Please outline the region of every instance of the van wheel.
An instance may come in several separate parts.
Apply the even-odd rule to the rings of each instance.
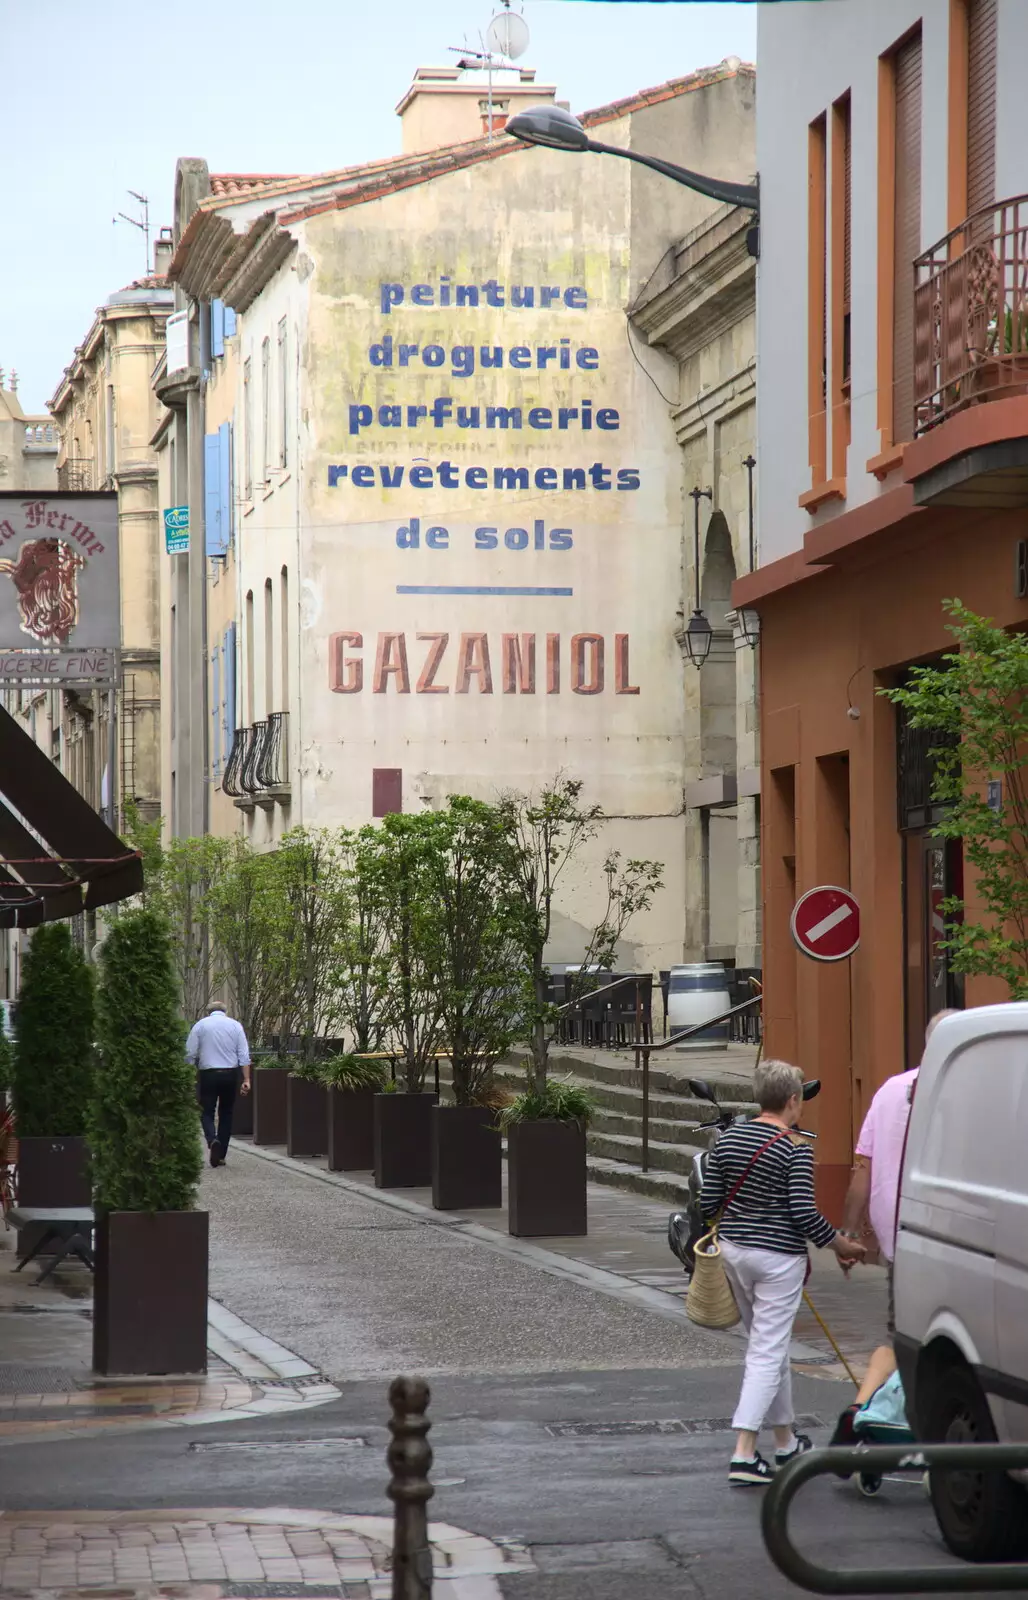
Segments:
[[[931,1498],[939,1528],[947,1547],[957,1556],[969,1561],[996,1562],[1016,1559],[1028,1551],[1028,1506],[1023,1490],[1004,1473],[933,1469],[929,1473]],[[925,1432],[929,1442],[965,1444],[996,1442],[996,1435],[985,1396],[969,1367],[953,1364],[925,1383]]]

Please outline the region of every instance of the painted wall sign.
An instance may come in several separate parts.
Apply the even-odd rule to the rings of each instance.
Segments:
[[[165,509],[163,515],[164,519],[166,552],[172,554],[187,552],[189,547],[189,505]]]
[[[72,659],[93,659],[120,646],[119,549],[117,495],[109,493],[40,496],[0,493],[0,652],[28,651],[40,661],[54,663],[40,674],[52,681],[62,681],[62,663]]]
[[[811,959],[826,962],[839,961],[852,955],[859,946],[860,932],[859,904],[849,889],[832,886],[818,886],[803,894],[794,907],[790,925],[793,938],[799,949]]]

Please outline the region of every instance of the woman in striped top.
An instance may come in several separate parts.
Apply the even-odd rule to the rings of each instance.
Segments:
[[[865,1253],[862,1245],[838,1233],[819,1211],[815,1202],[812,1151],[790,1136],[801,1115],[803,1078],[799,1067],[770,1059],[756,1069],[753,1094],[762,1111],[755,1120],[731,1125],[709,1152],[700,1202],[704,1217],[711,1220],[724,1209],[718,1232],[725,1267],[748,1337],[743,1387],[732,1425],[739,1431],[728,1480],[738,1486],[767,1484],[773,1473],[770,1465],[757,1451],[757,1435],[766,1422],[774,1428],[776,1466],[782,1466],[811,1445],[807,1436],[794,1434],[789,1346],[808,1268],[807,1243],[832,1247],[841,1260],[857,1260]]]

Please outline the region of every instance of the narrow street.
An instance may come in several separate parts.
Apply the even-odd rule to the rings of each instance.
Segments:
[[[432,1380],[433,1518],[514,1552],[496,1590],[510,1600],[652,1600],[759,1593],[774,1597],[797,1593],[769,1564],[759,1535],[759,1495],[726,1488],[729,1423],[739,1383],[739,1343],[618,1297],[613,1273],[606,1288],[589,1287],[551,1270],[383,1201],[325,1182],[315,1170],[262,1159],[240,1146],[226,1168],[205,1176],[202,1200],[212,1214],[212,1291],[230,1311],[304,1360],[337,1386],[340,1398],[308,1410],[190,1428],[154,1424],[37,1442],[24,1430],[0,1449],[6,1524],[40,1510],[66,1535],[69,1512],[191,1511],[286,1508],[338,1517],[385,1518],[387,1383],[397,1372],[424,1373]],[[888,1482],[876,1502],[863,1501],[853,1485],[827,1481],[810,1487],[795,1517],[797,1539],[811,1556],[842,1564],[943,1562],[945,1558],[919,1481]],[[816,1439],[823,1441],[850,1388],[802,1359],[796,1381],[797,1407]],[[228,1584],[223,1593],[282,1594],[287,1566],[271,1566],[263,1584]],[[638,1287],[624,1277],[623,1295]]]

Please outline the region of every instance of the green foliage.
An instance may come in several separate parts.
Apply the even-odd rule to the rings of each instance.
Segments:
[[[284,1035],[300,1034],[303,1058],[313,1060],[317,1038],[331,1031],[338,1020],[340,1000],[341,932],[346,923],[346,885],[344,852],[339,836],[324,830],[295,829],[284,834],[277,850],[270,855],[271,892],[280,897],[286,920],[286,945],[281,994],[281,1030]]]
[[[609,853],[603,865],[607,888],[606,904],[603,913],[592,934],[573,986],[569,988],[568,998],[572,999],[605,981],[596,978],[594,968],[602,973],[614,970],[617,948],[629,924],[638,913],[649,909],[654,895],[663,885],[663,864],[654,860],[630,859],[622,865],[621,853],[615,850]]]
[[[363,1059],[353,1053],[342,1053],[317,1063],[317,1077],[328,1087],[347,1091],[370,1090],[382,1091],[387,1081],[387,1065],[384,1061]]]
[[[400,1068],[407,1092],[419,1092],[442,1039],[441,997],[433,964],[433,944],[429,929],[433,918],[430,835],[426,827],[430,814],[412,815],[394,814],[387,817],[379,830],[378,879],[384,901],[392,982],[389,1005],[390,1033],[402,1058]]]
[[[277,1030],[282,1013],[290,1008],[286,997],[289,985],[293,936],[287,901],[280,891],[278,864],[273,853],[256,853],[246,840],[236,838],[229,843],[222,871],[215,875],[211,883],[209,921],[214,972],[228,983],[234,1013],[243,1027],[251,1047],[261,1044]]]
[[[389,1029],[391,985],[389,902],[383,877],[380,829],[368,826],[355,833],[345,831],[341,836],[343,881],[339,930],[338,1017],[358,1053],[378,1051]]]
[[[507,1131],[514,1124],[530,1121],[545,1120],[575,1121],[587,1126],[595,1108],[595,1102],[588,1092],[567,1079],[554,1081],[549,1079],[540,1089],[530,1088],[513,1099],[500,1113],[499,1123],[502,1130]]]
[[[13,1049],[5,1030],[0,1025],[0,1098],[12,1087],[13,1068]]]
[[[22,969],[13,1070],[13,1094],[20,1136],[78,1136],[84,1133],[94,1074],[94,999],[92,973],[72,939],[67,922],[44,924],[34,931]]]
[[[879,691],[905,711],[913,727],[932,729],[940,741],[933,748],[933,801],[949,808],[934,830],[935,836],[962,840],[965,865],[974,873],[974,893],[982,914],[969,913],[966,901],[953,896],[943,902],[947,937],[944,943],[956,972],[1002,978],[1014,1000],[1028,997],[1028,635],[1003,631],[955,600],[944,601],[957,649],[943,657],[941,666],[912,668],[907,686]],[[1002,782],[1002,804],[998,811],[988,805],[986,785],[990,779]]]
[[[124,913],[114,924],[101,949],[97,1020],[103,1068],[97,1075],[89,1128],[97,1206],[104,1209],[156,1212],[192,1209],[203,1161],[193,1068],[186,1063],[184,1027],[180,1019],[170,932],[166,918],[156,909],[142,908]]]

